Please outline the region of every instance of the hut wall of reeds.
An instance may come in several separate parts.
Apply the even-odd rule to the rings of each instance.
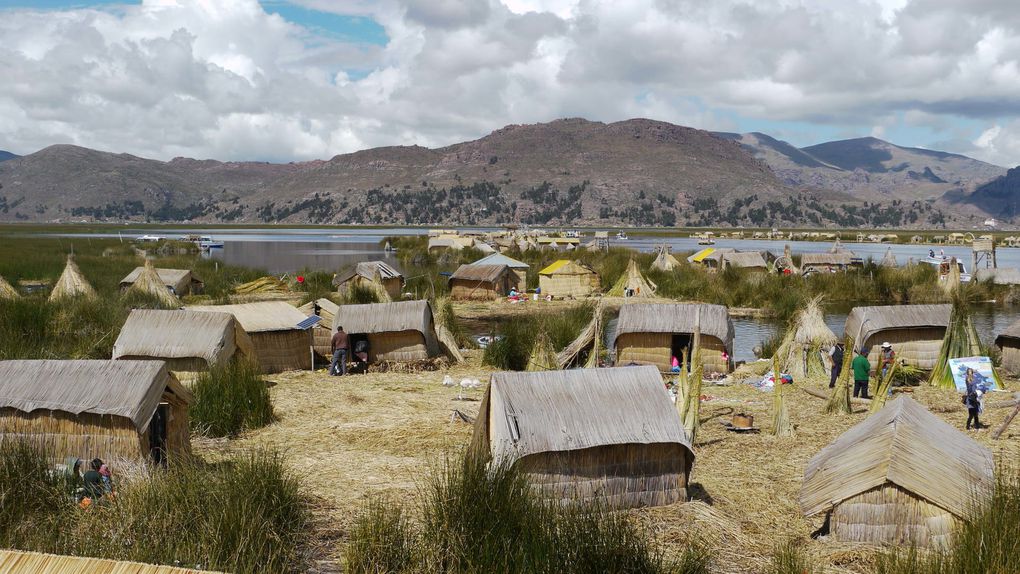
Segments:
[[[851,266],[853,262],[853,254],[848,251],[839,251],[835,252],[815,253],[805,253],[801,255],[801,261],[800,265],[801,273],[806,274],[818,272],[828,272],[838,270],[844,270]]]
[[[495,300],[500,299],[507,295],[512,288],[521,291],[525,285],[519,283],[518,277],[507,265],[499,264],[485,265],[471,264],[459,266],[449,279],[450,297],[455,300]]]
[[[211,571],[141,563],[75,556],[48,554],[15,550],[0,550],[0,571],[9,574],[75,574],[79,573],[98,574],[218,574]]]
[[[806,516],[829,512],[831,533],[837,540],[923,547],[944,547],[958,521],[969,519],[977,504],[990,493],[994,482],[994,460],[990,451],[933,414],[909,397],[901,396],[890,402],[884,408],[849,430],[819,452],[807,465],[799,501]]]
[[[321,317],[321,321],[316,326],[312,328],[313,348],[317,358],[324,360],[331,358],[332,325],[339,308],[337,304],[325,297],[309,302],[298,308],[303,313],[307,316],[317,315]]]
[[[587,298],[601,289],[599,277],[595,271],[585,265],[569,260],[558,260],[539,272],[539,286],[543,295],[548,295],[558,299],[567,298]]]
[[[617,507],[636,507],[669,504],[684,499],[694,456],[690,443],[677,414],[664,389],[660,375],[652,366],[560,371],[494,373],[482,402],[472,441],[472,450],[500,461],[515,462],[528,474],[535,488],[543,497],[564,502],[598,499]]]
[[[86,460],[99,457],[105,461],[136,461],[150,457],[155,445],[171,456],[190,453],[190,437],[188,423],[188,410],[192,396],[167,369],[164,363],[155,361],[53,360],[20,360],[16,361],[0,361],[0,440],[17,439],[44,444],[60,463],[71,456]],[[158,442],[153,438],[161,436],[164,441]]]
[[[203,371],[215,365],[224,363],[234,358],[255,360],[256,356],[253,344],[247,333],[231,313],[200,312],[191,310],[147,310],[137,309],[130,313],[114,345],[112,357],[117,360],[162,360],[171,371]]]
[[[193,274],[192,270],[180,269],[154,268],[159,278],[165,286],[173,289],[173,293],[180,297],[191,294],[200,294],[204,289],[204,282]],[[145,267],[140,265],[120,281],[120,289],[123,291],[131,287],[138,279]]]
[[[311,348],[313,344],[312,333],[296,326],[308,317],[291,304],[281,301],[262,302],[212,306],[194,306],[187,309],[204,312],[231,313],[247,333],[252,342],[259,363],[264,373],[276,373],[291,370],[307,370],[312,368]]]
[[[615,336],[616,365],[625,365],[632,363],[653,365],[665,373],[670,370],[672,356],[680,356],[677,344],[688,348],[691,344],[696,325],[700,320],[701,334],[701,346],[704,370],[708,373],[729,373],[734,329],[725,306],[695,303],[663,303],[659,304],[628,304],[621,308]]]
[[[54,286],[49,297],[49,301],[56,301],[64,298],[83,297],[96,297],[97,295],[94,289],[81,272],[74,260],[73,255],[68,255],[66,264],[64,269]]]
[[[427,301],[420,300],[389,303],[339,306],[331,329],[334,334],[341,325],[351,337],[366,336],[369,342],[369,362],[391,361],[396,362],[407,362],[437,357],[440,353],[440,346],[436,335],[434,319],[431,307]]]
[[[356,287],[365,287],[378,291],[382,301],[400,300],[404,284],[404,278],[401,272],[384,261],[369,261],[359,263],[346,273],[334,277],[333,284],[339,294],[346,295],[349,290]]]
[[[864,347],[869,349],[868,359],[873,365],[877,364],[881,352],[880,347],[883,342],[891,343],[898,359],[908,365],[927,370],[933,369],[938,360],[941,347],[952,312],[952,305],[902,305],[854,307],[845,322],[844,336],[854,337],[855,350]]]

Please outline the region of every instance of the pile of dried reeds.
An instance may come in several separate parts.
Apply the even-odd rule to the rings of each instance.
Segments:
[[[146,259],[142,270],[134,282],[128,289],[128,293],[140,293],[155,298],[163,307],[170,308],[178,308],[182,305],[180,299],[168,289],[153,266],[150,260]]]
[[[54,286],[49,298],[50,302],[66,298],[78,297],[93,298],[97,297],[96,291],[86,279],[75,262],[73,255],[68,255],[66,265],[61,275]]]
[[[584,364],[584,368],[594,368],[598,366],[603,344],[602,340],[603,334],[603,312],[601,299],[594,308],[592,319],[576,338],[557,355],[557,364],[559,369],[564,369],[574,364],[583,351],[588,350],[588,354]]]
[[[774,357],[773,362],[773,377],[774,381],[773,390],[772,423],[771,434],[780,437],[787,437],[793,435],[793,428],[785,398],[785,392],[787,385],[782,384],[782,373],[779,367],[778,357]]]
[[[20,297],[19,293],[14,289],[15,288],[0,275],[0,299],[14,299]]]
[[[607,296],[620,297],[624,297],[629,290],[634,297],[649,297],[653,296],[657,288],[656,284],[644,277],[635,261],[631,258],[625,272],[608,292]]]
[[[239,285],[234,288],[234,293],[241,295],[250,295],[285,294],[290,292],[289,286],[283,281],[275,277],[270,276],[267,276]]]
[[[444,356],[439,357],[415,360],[409,361],[383,361],[369,365],[367,373],[385,373],[389,372],[398,373],[406,373],[429,372],[444,370],[449,368],[450,364],[450,360]]]
[[[700,428],[700,400],[702,382],[704,371],[701,346],[700,317],[696,323],[693,338],[689,373],[687,368],[688,364],[687,358],[684,354],[678,378],[678,385],[677,406],[681,419],[692,445]]]
[[[449,297],[441,297],[436,300],[434,306],[434,321],[437,337],[452,362],[459,363],[465,360],[460,350],[457,337],[453,332],[460,331],[459,325],[456,324],[456,317],[453,312],[452,305]]]
[[[928,380],[931,385],[942,388],[951,389],[955,388],[952,372],[948,361],[952,359],[980,355],[980,344],[977,333],[972,321],[968,303],[957,291],[953,303],[953,311],[934,367]]]
[[[536,371],[559,370],[558,361],[548,336],[543,329],[537,336],[529,357],[525,371]]]
[[[874,414],[883,408],[891,391],[891,385],[900,364],[894,361],[892,365],[883,377],[881,371],[877,372],[880,379],[878,388],[872,398],[871,404],[869,408],[869,414]]]
[[[829,372],[821,353],[837,342],[839,338],[825,325],[821,296],[816,296],[792,318],[786,333],[776,353],[782,371],[792,375],[796,381],[809,376],[823,376]]]

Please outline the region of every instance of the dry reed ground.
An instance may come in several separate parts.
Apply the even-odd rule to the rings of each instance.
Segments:
[[[343,552],[343,538],[363,500],[384,492],[406,500],[414,499],[418,482],[448,450],[464,446],[470,440],[471,425],[450,418],[454,408],[474,417],[480,403],[455,400],[461,389],[439,385],[446,372],[388,373],[332,378],[322,372],[294,372],[270,376],[278,422],[233,441],[196,440],[195,451],[211,458],[225,452],[265,443],[280,448],[318,502],[317,516],[322,538],[336,561]],[[855,405],[852,415],[832,416],[823,414],[824,401],[802,392],[788,393],[795,437],[780,439],[763,434],[738,434],[726,431],[720,423],[737,411],[754,414],[756,426],[768,427],[771,396],[746,385],[717,386],[706,383],[703,389],[702,429],[695,446],[697,456],[691,479],[695,501],[632,511],[634,518],[648,527],[669,550],[691,536],[700,536],[715,549],[714,572],[728,573],[762,572],[776,543],[792,537],[803,541],[802,547],[830,572],[869,572],[875,549],[808,538],[821,522],[821,517],[803,518],[796,502],[805,465],[824,445],[867,416],[867,407]],[[912,395],[957,428],[962,428],[967,416],[956,393],[921,386]],[[993,449],[999,462],[1020,460],[1020,427],[1018,423],[1000,441],[991,441],[989,430],[969,434]],[[467,376],[486,382],[491,369],[480,364],[480,351],[472,351],[467,362],[447,371],[456,382]],[[988,409],[984,421],[995,426],[1010,409]],[[465,391],[465,395],[479,400],[485,388]],[[823,381],[797,382],[823,390]]]

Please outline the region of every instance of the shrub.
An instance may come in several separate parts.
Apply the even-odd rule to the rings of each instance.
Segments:
[[[814,566],[808,557],[804,554],[803,550],[798,541],[793,540],[789,540],[779,545],[774,549],[766,574],[811,574],[816,571]]]
[[[232,361],[224,365],[217,365],[197,377],[192,388],[195,400],[190,409],[191,428],[197,433],[212,437],[234,436],[242,432],[270,424],[274,419],[271,397],[258,364],[247,361]]]
[[[5,440],[0,442],[0,515],[0,545],[7,547],[18,546],[45,532],[46,528],[37,528],[45,521],[44,516],[57,512],[66,505],[64,482],[49,470],[50,453],[44,446],[22,441]]]
[[[347,548],[346,561],[348,571],[360,574],[409,572],[414,564],[413,546],[414,540],[403,508],[397,501],[385,498],[373,498],[364,506],[353,527],[350,535],[351,541]]]
[[[501,323],[496,330],[501,338],[490,343],[485,349],[483,355],[483,362],[500,370],[515,370],[519,371],[525,369],[538,332],[538,321],[532,317],[519,317],[511,318]]]

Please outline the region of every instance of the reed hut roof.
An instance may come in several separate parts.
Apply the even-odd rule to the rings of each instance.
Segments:
[[[193,280],[198,280],[193,274],[192,270],[182,269],[153,268],[159,278],[165,286],[172,287],[179,292],[188,284]],[[121,280],[120,286],[125,287],[129,286],[137,281],[145,268],[144,266],[137,267]]]
[[[469,264],[463,264],[451,275],[450,280],[459,280],[494,283],[499,281],[502,276],[509,272],[510,268],[506,265],[494,264],[489,265]]]
[[[537,453],[570,451],[609,445],[671,443],[681,445],[693,455],[691,444],[677,413],[664,388],[660,374],[654,366],[627,367],[530,372],[500,372],[492,374],[475,430],[476,440],[485,439],[494,458],[508,457],[514,459]],[[511,423],[489,425],[489,419]]]
[[[801,267],[816,265],[849,266],[852,262],[852,254],[847,251],[841,251],[837,252],[813,253],[804,253],[801,257]]]
[[[0,362],[0,407],[9,407],[27,413],[42,409],[65,412],[77,415],[84,413],[124,417],[131,420],[140,433],[146,429],[167,387],[186,402],[192,402],[191,394],[171,375],[162,361],[106,360],[12,360]]]
[[[427,335],[433,327],[434,321],[430,304],[424,300],[340,306],[333,323],[332,330],[336,331],[338,326],[343,326],[346,332],[364,334],[409,331],[417,331]]]
[[[888,247],[880,263],[881,266],[890,267],[897,267],[898,263],[896,258],[892,251],[891,247]]]
[[[866,306],[856,307],[852,309],[846,320],[844,331],[844,336],[852,336],[857,347],[875,334],[885,330],[936,327],[948,328],[952,312],[952,305],[946,304],[936,305],[912,305]]]
[[[20,297],[20,295],[14,287],[1,276],[0,277],[0,299],[14,299]]]
[[[335,317],[339,309],[339,305],[327,298],[319,298],[318,300],[311,301],[300,307],[298,309],[307,316],[313,316],[315,309],[317,304],[319,308],[319,315],[322,319],[319,325],[328,327],[332,325]]]
[[[727,348],[732,348],[734,329],[725,306],[700,303],[643,303],[622,305],[616,328],[615,339],[627,333],[694,333],[700,316],[700,334],[719,338]]]
[[[505,265],[513,269],[528,269],[531,267],[528,264],[515,259],[500,253],[493,253],[474,262],[473,265]]]
[[[548,276],[555,275],[584,275],[593,274],[596,272],[589,267],[576,261],[562,259],[556,261],[540,271],[538,275],[544,275]]]
[[[727,265],[738,268],[767,268],[767,262],[760,252],[756,251],[751,251],[747,252],[729,252],[722,255],[723,262]]]
[[[659,269],[665,271],[671,271],[680,265],[680,262],[670,253],[667,245],[663,245],[658,248],[658,253],[655,259],[651,265],[652,268]]]
[[[985,281],[990,280],[997,285],[1020,285],[1020,269],[1014,268],[984,268],[976,270],[975,279],[979,281]]]
[[[209,365],[218,364],[232,357],[239,347],[245,355],[252,356],[254,352],[252,344],[234,316],[229,313],[200,312],[191,310],[149,310],[137,309],[130,313],[113,347],[113,358],[127,357],[198,358],[204,359]]]
[[[384,261],[369,261],[367,262],[360,262],[357,264],[345,274],[335,276],[332,283],[335,288],[349,281],[355,277],[361,277],[370,280],[375,280],[377,271],[380,279],[384,280],[395,278],[404,279],[401,272]]]
[[[886,483],[890,482],[959,517],[966,518],[973,509],[972,493],[983,494],[992,488],[994,467],[993,456],[989,450],[939,418],[909,397],[900,396],[876,413],[847,431],[811,459],[806,468],[800,496],[800,504],[805,515],[811,515],[828,510],[845,500]]]
[[[49,554],[11,550],[0,550],[0,572],[12,574],[76,574],[80,573],[97,574],[216,574],[216,572],[161,565],[152,565],[143,563],[74,556]]]
[[[634,296],[643,297],[652,297],[657,289],[657,285],[648,279],[642,274],[635,261],[631,259],[628,264],[627,268],[615,284],[606,294],[610,296],[623,297],[628,289],[634,291]]]
[[[80,296],[87,297],[96,297],[97,295],[95,290],[85,278],[74,260],[73,255],[68,255],[66,264],[64,269],[54,286],[49,298],[50,301],[54,301],[64,298]]]
[[[187,308],[191,310],[203,312],[230,313],[237,319],[246,332],[251,333],[294,330],[299,328],[296,326],[308,317],[291,304],[283,301],[259,302],[229,305],[193,306]]]
[[[173,293],[169,290],[148,259],[134,282],[129,287],[129,292],[140,292],[151,296],[157,299],[163,305],[169,307],[181,307],[181,300]]]
[[[720,248],[708,247],[697,252],[688,257],[687,260],[690,263],[703,263],[706,261],[714,261],[717,263],[721,262],[723,255],[730,253],[734,253],[736,250],[732,248]]]

